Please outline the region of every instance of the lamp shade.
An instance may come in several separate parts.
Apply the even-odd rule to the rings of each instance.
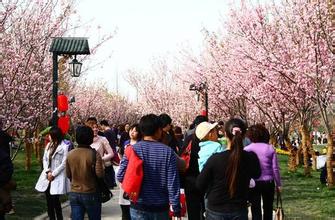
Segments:
[[[79,77],[81,73],[81,71],[82,63],[78,62],[76,58],[72,60],[69,64],[70,72],[71,72],[71,76],[75,77]]]
[[[57,105],[58,111],[64,112],[68,110],[69,106],[68,108],[68,100],[67,96],[63,95],[58,95],[57,100]]]

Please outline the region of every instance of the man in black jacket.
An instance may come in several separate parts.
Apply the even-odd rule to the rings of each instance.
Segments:
[[[192,142],[190,158],[189,167],[185,173],[181,178],[182,180],[182,184],[185,190],[187,209],[188,215],[188,219],[193,220],[203,220],[204,218],[203,213],[205,212],[204,201],[204,194],[199,191],[196,187],[195,183],[196,179],[199,174],[198,157],[199,159],[198,153],[200,149],[199,144],[199,140],[195,134],[195,130],[196,126],[200,124],[201,122],[208,121],[207,117],[199,115],[195,119],[193,123],[194,129],[189,131],[185,138],[183,143],[183,147],[180,153],[182,153],[187,147],[187,146],[191,140]]]

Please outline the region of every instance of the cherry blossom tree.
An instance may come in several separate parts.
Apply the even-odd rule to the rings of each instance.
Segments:
[[[295,119],[299,121],[303,141],[305,174],[309,176],[309,170],[307,158],[311,145],[309,141],[308,126],[315,115],[317,108],[318,92],[322,94],[322,100],[329,100],[331,96],[329,88],[333,74],[331,66],[331,49],[329,45],[330,40],[329,23],[329,12],[326,3],[322,2],[307,3],[303,1],[291,0],[277,4],[250,6],[244,1],[241,7],[232,11],[230,20],[223,25],[226,32],[207,33],[207,47],[198,63],[195,58],[190,59],[195,63],[192,73],[200,79],[206,77],[211,85],[209,93],[211,96],[210,101],[213,106],[217,106],[218,115],[223,114],[227,116],[238,114],[247,119],[261,118],[273,127],[275,131],[283,133],[288,145],[288,132],[291,124]]]
[[[94,116],[99,120],[107,119],[114,124],[129,123],[134,123],[138,121],[139,115],[137,111],[136,106],[128,101],[124,98],[108,91],[108,89],[100,82],[99,84],[97,83],[90,85],[81,84],[76,86],[74,90],[70,91],[69,94],[75,96],[75,101],[70,107],[69,113],[74,123],[84,123],[88,117]]]
[[[306,175],[310,174],[308,163],[308,153],[312,148],[309,136],[309,125],[317,109],[317,103],[321,101],[325,102],[329,101],[332,96],[330,89],[330,81],[334,75],[331,57],[333,53],[329,43],[331,34],[330,29],[329,9],[326,1],[307,3],[303,1],[294,0],[290,1],[284,1],[278,5],[274,4],[264,7],[258,7],[250,11],[253,13],[238,12],[241,19],[234,20],[240,27],[238,33],[246,39],[248,43],[254,47],[254,51],[249,49],[242,51],[248,56],[250,60],[254,60],[255,65],[263,68],[257,76],[263,78],[264,73],[269,80],[265,79],[285,101],[295,115],[300,124],[300,131],[303,138],[302,147],[304,155],[304,166]],[[269,96],[278,99],[278,96]]]
[[[0,28],[1,34],[0,43],[2,47],[1,59],[0,82],[0,117],[5,125],[4,129],[21,129],[25,141],[26,163],[26,169],[30,169],[30,164],[32,149],[32,145],[31,138],[39,125],[48,121],[51,116],[52,104],[51,99],[52,77],[52,57],[49,51],[51,43],[53,37],[61,37],[67,35],[69,31],[73,32],[77,28],[79,24],[72,25],[69,18],[74,15],[74,0],[4,0],[0,2]],[[99,46],[112,36],[102,37],[101,41],[92,47],[94,53]],[[62,82],[70,81],[68,78],[64,77]],[[60,76],[66,71],[60,71]],[[61,61],[58,65],[62,65]]]
[[[45,1],[35,0],[5,0],[0,2],[0,8],[1,12],[0,16],[1,42],[2,47],[0,89],[0,103],[2,107],[0,111],[0,116],[4,121],[6,129],[13,127],[28,128],[34,128],[40,121],[47,121],[51,114],[52,62],[52,57],[49,51],[51,43],[53,37],[61,37],[67,35],[69,32],[74,33],[80,24],[72,24],[70,19],[75,13],[74,7],[75,5],[75,0],[49,0]],[[98,48],[112,37],[112,35],[105,35],[95,45],[91,45],[91,53],[95,53]],[[60,70],[60,78],[63,83],[67,82],[71,84],[75,83],[68,78],[68,71],[66,67]],[[60,59],[60,66],[70,58],[68,57]]]
[[[195,94],[189,90],[189,85],[180,79],[180,70],[174,66],[169,67],[166,60],[162,59],[157,59],[150,70],[144,72],[133,70],[129,70],[126,79],[137,91],[139,99],[137,104],[142,115],[144,114],[153,113],[157,114],[166,113],[171,116],[174,124],[179,126],[188,127],[200,110],[199,104],[194,97]]]

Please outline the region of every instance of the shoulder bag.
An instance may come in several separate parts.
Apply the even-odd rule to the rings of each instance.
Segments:
[[[133,203],[136,203],[139,198],[144,173],[143,172],[143,162],[136,153],[131,145],[129,145],[125,150],[125,154],[128,159],[128,163],[122,184],[122,188],[129,198]]]
[[[93,172],[95,176],[96,182],[97,192],[100,193],[101,197],[102,204],[110,200],[113,196],[112,192],[109,189],[109,188],[105,182],[103,178],[100,178],[96,176],[95,168],[96,160],[96,150],[94,149],[92,149],[92,166]]]

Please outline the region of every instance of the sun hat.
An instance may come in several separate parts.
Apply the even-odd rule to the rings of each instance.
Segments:
[[[200,140],[201,140],[214,128],[219,124],[217,122],[213,123],[205,122],[203,122],[201,123],[197,126],[195,131],[196,137]]]

